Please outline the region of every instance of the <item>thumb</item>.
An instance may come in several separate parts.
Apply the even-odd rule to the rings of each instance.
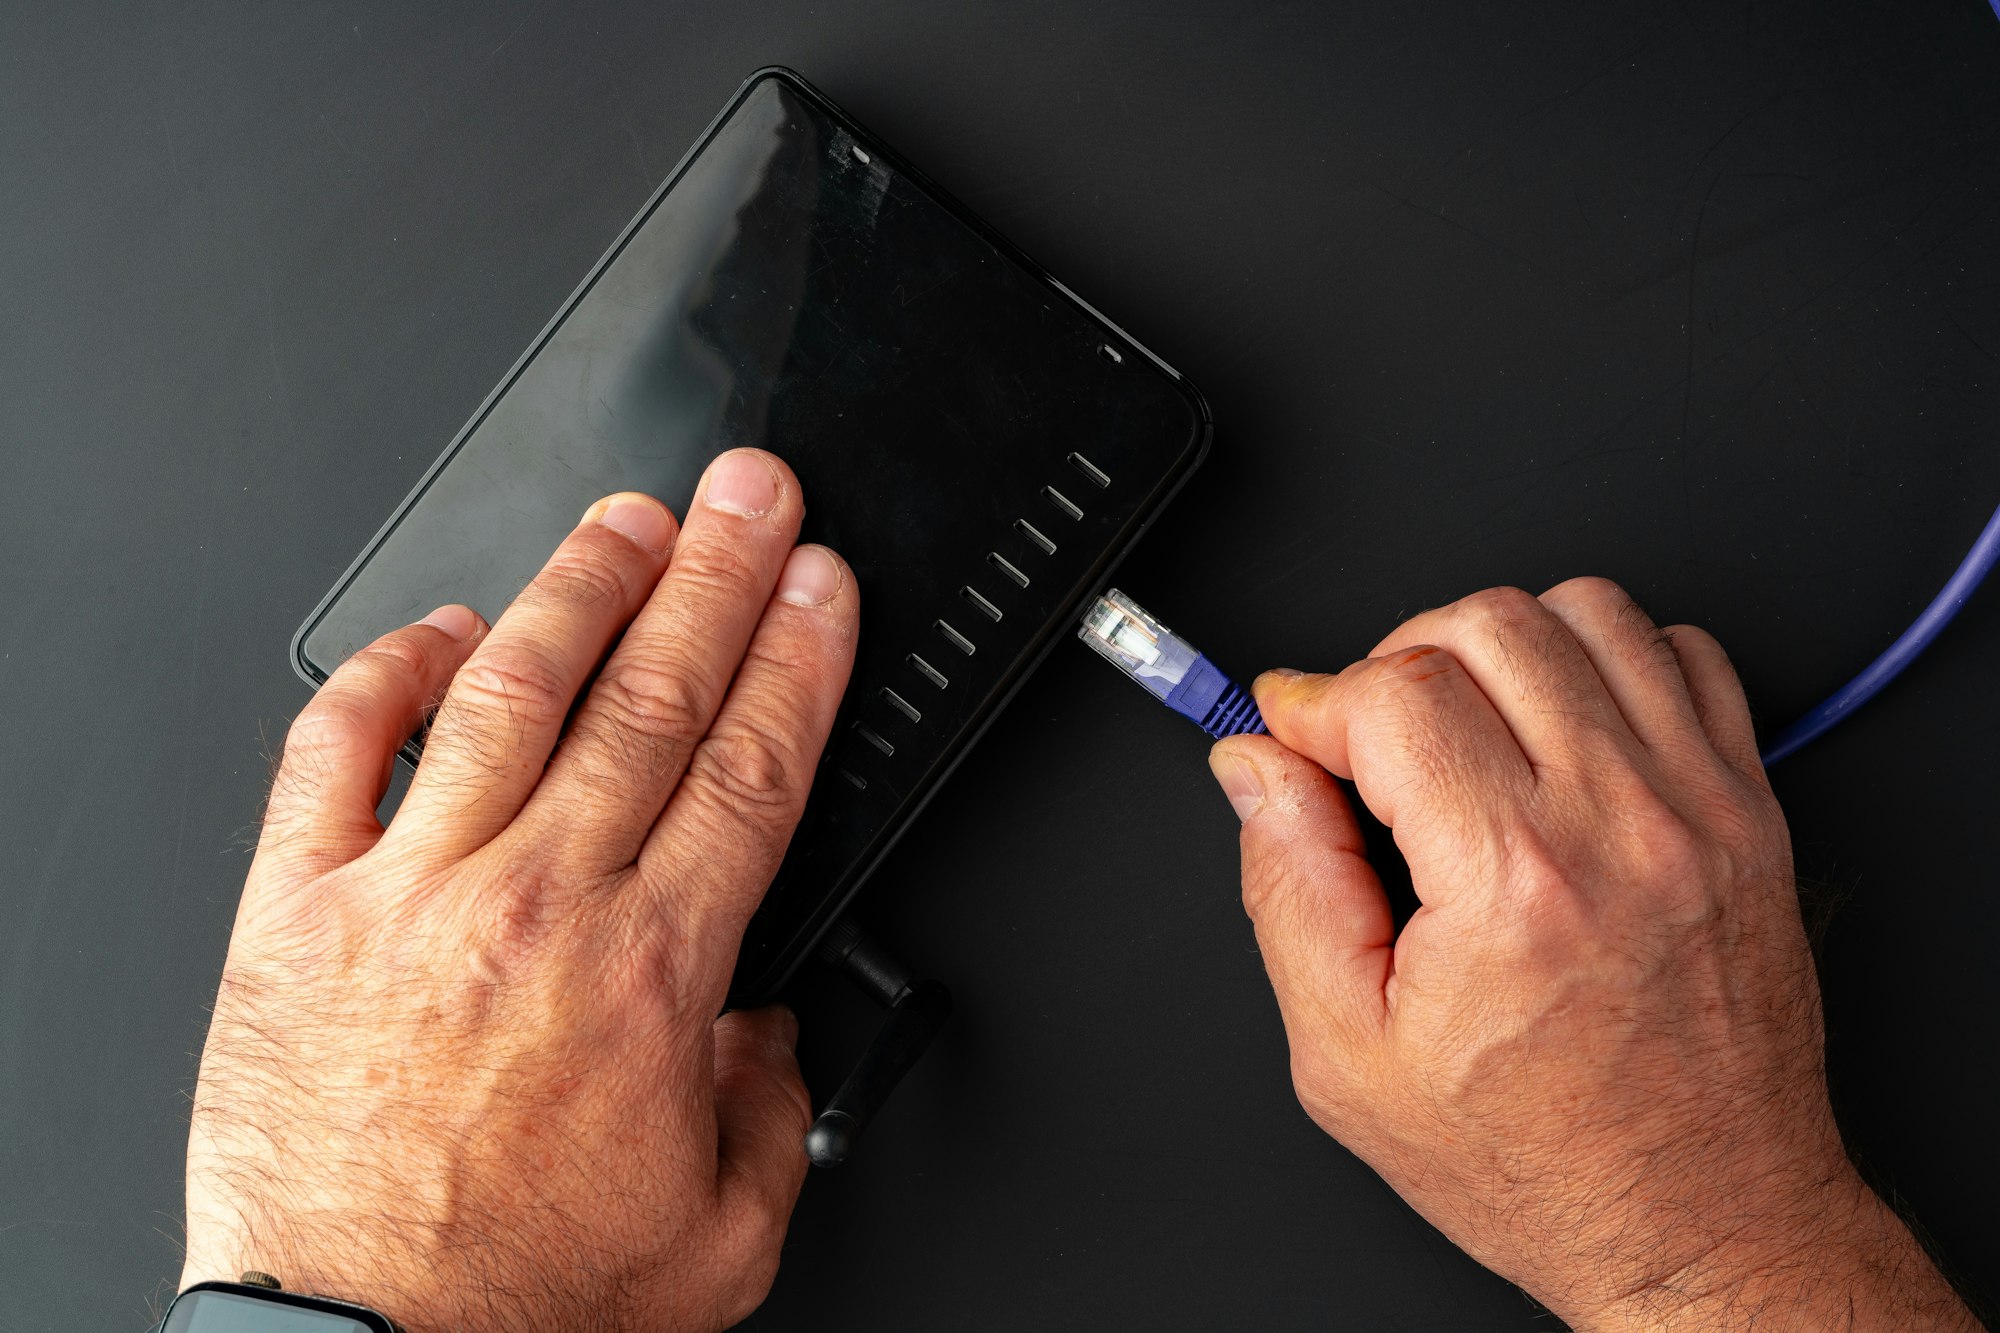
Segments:
[[[731,1238],[752,1252],[775,1257],[809,1166],[802,1141],[811,1121],[810,1102],[794,1052],[798,1023],[789,1008],[774,1006],[726,1013],[714,1024],[715,1093],[720,1162],[719,1201]]]
[[[1210,767],[1242,820],[1242,892],[1291,1042],[1295,1071],[1319,1055],[1352,1054],[1379,1034],[1387,1019],[1386,988],[1393,970],[1394,921],[1378,877],[1366,859],[1361,832],[1345,793],[1322,767],[1266,736],[1238,736],[1220,743],[1211,750]]]

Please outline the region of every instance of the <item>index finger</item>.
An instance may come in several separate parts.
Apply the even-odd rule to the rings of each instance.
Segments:
[[[1481,691],[1532,766],[1570,774],[1593,772],[1613,760],[1630,760],[1640,746],[1598,672],[1571,629],[1542,601],[1516,587],[1489,588],[1408,620],[1377,646],[1376,655],[1394,654],[1418,645],[1439,645],[1449,650]]]
[[[1271,672],[1259,677],[1252,688],[1270,733],[1286,746],[1310,757],[1335,774],[1352,780],[1371,813],[1391,827],[1482,825],[1523,804],[1534,783],[1526,755],[1492,705],[1458,660],[1445,648],[1420,644],[1356,663],[1334,676]]]

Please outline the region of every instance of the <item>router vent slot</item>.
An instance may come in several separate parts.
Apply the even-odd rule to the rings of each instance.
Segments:
[[[974,644],[943,620],[935,621],[935,627],[945,639],[961,652],[969,656],[976,651]]]
[[[862,723],[857,722],[852,726],[855,732],[881,752],[885,756],[893,757],[895,748],[893,744]]]
[[[922,723],[922,713],[901,696],[891,689],[884,687],[880,692],[882,698],[908,718],[912,723]]]
[[[868,784],[865,778],[844,767],[837,768],[838,774],[858,790],[866,790]]]
[[[938,688],[943,689],[949,685],[949,679],[919,655],[912,653],[906,659],[907,663]]]
[[[1001,610],[975,590],[968,586],[963,586],[960,590],[961,597],[996,623],[1002,620],[1003,614]]]
[[[1015,529],[1046,554],[1054,554],[1057,549],[1056,544],[1026,520],[1020,519],[1014,523]]]
[[[996,552],[987,555],[987,563],[1024,589],[1030,585],[1030,578],[1017,567]],[[995,619],[999,618],[996,610]]]
[[[1058,490],[1051,486],[1044,486],[1041,493],[1056,508],[1073,520],[1081,520],[1084,516],[1082,510]]]
[[[1079,453],[1073,451],[1067,455],[1068,461],[1080,472],[1101,488],[1110,486],[1110,479],[1108,475]]]

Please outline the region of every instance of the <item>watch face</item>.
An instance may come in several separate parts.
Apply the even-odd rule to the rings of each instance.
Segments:
[[[337,1302],[322,1301],[281,1292],[247,1294],[237,1291],[191,1288],[172,1304],[162,1333],[386,1333],[388,1322],[365,1312],[343,1310]]]

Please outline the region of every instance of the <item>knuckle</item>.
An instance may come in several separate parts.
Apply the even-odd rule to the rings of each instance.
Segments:
[[[790,679],[807,688],[826,679],[828,671],[824,637],[812,628],[802,628],[795,622],[781,625],[768,622],[748,646],[738,676],[769,675],[782,680]]]
[[[671,576],[679,583],[701,591],[696,595],[732,600],[746,597],[761,603],[753,572],[735,541],[714,537],[684,544],[677,550]]]
[[[762,1305],[775,1282],[779,1270],[783,1231],[782,1223],[777,1229],[778,1234],[772,1241],[753,1250],[737,1271],[723,1306],[726,1327],[732,1326],[746,1319]]]
[[[1702,627],[1690,624],[1676,624],[1666,628],[1664,632],[1671,636],[1677,646],[1721,654],[1723,650],[1718,640]]]
[[[1506,851],[1507,881],[1514,908],[1512,916],[1518,928],[1531,938],[1550,939],[1559,945],[1582,934],[1586,908],[1574,870],[1547,842],[1529,830],[1511,830]]]
[[[469,917],[460,924],[472,941],[462,955],[462,973],[473,985],[464,994],[468,1002],[479,1003],[492,997],[479,988],[495,986],[533,970],[550,936],[573,921],[583,886],[557,877],[531,861],[521,860],[486,878],[480,897],[463,906]]]
[[[1599,576],[1583,576],[1567,580],[1550,589],[1545,596],[1582,605],[1609,608],[1621,607],[1633,600],[1620,585],[1609,579]]]
[[[1243,853],[1241,897],[1245,913],[1254,922],[1264,920],[1290,886],[1292,867],[1290,859],[1277,848],[1261,842],[1253,844],[1246,838]]]
[[[1701,833],[1677,812],[1659,802],[1648,802],[1630,810],[1632,845],[1629,852],[1637,863],[1635,869],[1667,897],[1677,897],[1685,893],[1704,893],[1717,868]]]
[[[591,539],[576,539],[567,544],[535,579],[532,594],[535,599],[557,609],[586,611],[606,603],[623,604],[629,591],[629,578],[626,566],[609,541],[596,539],[593,533]]]
[[[1451,608],[1458,618],[1480,624],[1510,624],[1529,619],[1543,609],[1539,600],[1522,588],[1506,585],[1481,590],[1462,599]]]
[[[1676,653],[1685,658],[1710,662],[1733,675],[1734,668],[1723,646],[1711,633],[1697,626],[1685,624],[1679,624],[1667,628],[1662,633]]]
[[[428,672],[429,660],[423,648],[410,637],[399,633],[386,636],[364,647],[354,654],[343,668],[375,684],[389,684],[401,680],[420,679]]]
[[[697,748],[690,762],[690,776],[713,793],[720,803],[752,817],[788,810],[794,796],[795,774],[802,768],[791,748],[774,733],[752,725],[740,724],[711,733]]]
[[[1342,1081],[1338,1072],[1338,1062],[1327,1058],[1315,1042],[1301,1042],[1294,1045],[1290,1059],[1290,1070],[1295,1097],[1310,1118],[1329,1131],[1338,1122],[1342,1093]]]
[[[1426,644],[1385,659],[1364,689],[1350,727],[1350,746],[1374,747],[1385,755],[1392,755],[1413,772],[1435,776],[1455,770],[1464,760],[1456,755],[1464,740],[1449,724],[1462,705],[1463,665],[1447,650]]]
[[[533,649],[510,647],[477,657],[460,669],[449,690],[440,714],[438,732],[449,734],[469,723],[476,728],[491,724],[494,719],[507,719],[518,729],[533,730],[561,724],[571,701],[570,681],[547,654]]]
[[[1414,646],[1383,659],[1374,684],[1376,691],[1395,694],[1413,686],[1425,686],[1444,679],[1450,672],[1463,669],[1451,651],[1436,645],[1425,644]]]
[[[288,770],[302,763],[337,758],[352,751],[369,729],[373,713],[367,702],[346,690],[324,690],[294,720],[287,734],[283,767]]]
[[[1671,673],[1674,678],[1679,678],[1679,662],[1672,640],[1657,627],[1637,603],[1628,602],[1617,617],[1617,627],[1630,645],[1632,654],[1638,658],[1641,666],[1659,673]]]
[[[749,1191],[745,1201],[744,1224],[749,1235],[753,1252],[768,1259],[774,1274],[779,1252],[791,1213],[790,1202],[775,1189],[762,1188]],[[759,1282],[760,1293],[769,1287],[769,1276]],[[798,1130],[801,1140],[806,1130],[802,1124]]]
[[[1711,885],[1721,888],[1739,882],[1744,876],[1762,874],[1760,867],[1788,859],[1788,829],[1774,797],[1725,771],[1693,791],[1696,812],[1687,834],[1694,850],[1681,855],[1680,871],[1700,875]]]
[[[1396,729],[1403,731],[1426,730],[1452,708],[1465,669],[1449,651],[1429,644],[1402,652],[1384,660],[1365,693],[1364,700],[1375,711],[1394,719]]]
[[[384,709],[401,707],[398,697],[427,673],[427,662],[421,649],[404,638],[391,636],[364,647],[347,660],[289,726],[284,747],[284,769],[337,762],[354,754],[380,728]]]
[[[635,662],[625,662],[606,672],[592,689],[590,706],[612,730],[668,742],[691,743],[704,727],[707,714],[702,702],[709,693],[684,672]]]
[[[1572,608],[1578,614],[1578,632],[1603,636],[1604,640],[1617,646],[1625,656],[1653,669],[1672,668],[1676,665],[1672,639],[1622,587],[1608,579],[1592,576],[1567,581],[1544,595],[1552,602]]]
[[[1526,966],[1560,966],[1586,959],[1596,938],[1593,920],[1581,895],[1566,877],[1541,878],[1518,873],[1512,882],[1514,905],[1501,931],[1513,954]]]

